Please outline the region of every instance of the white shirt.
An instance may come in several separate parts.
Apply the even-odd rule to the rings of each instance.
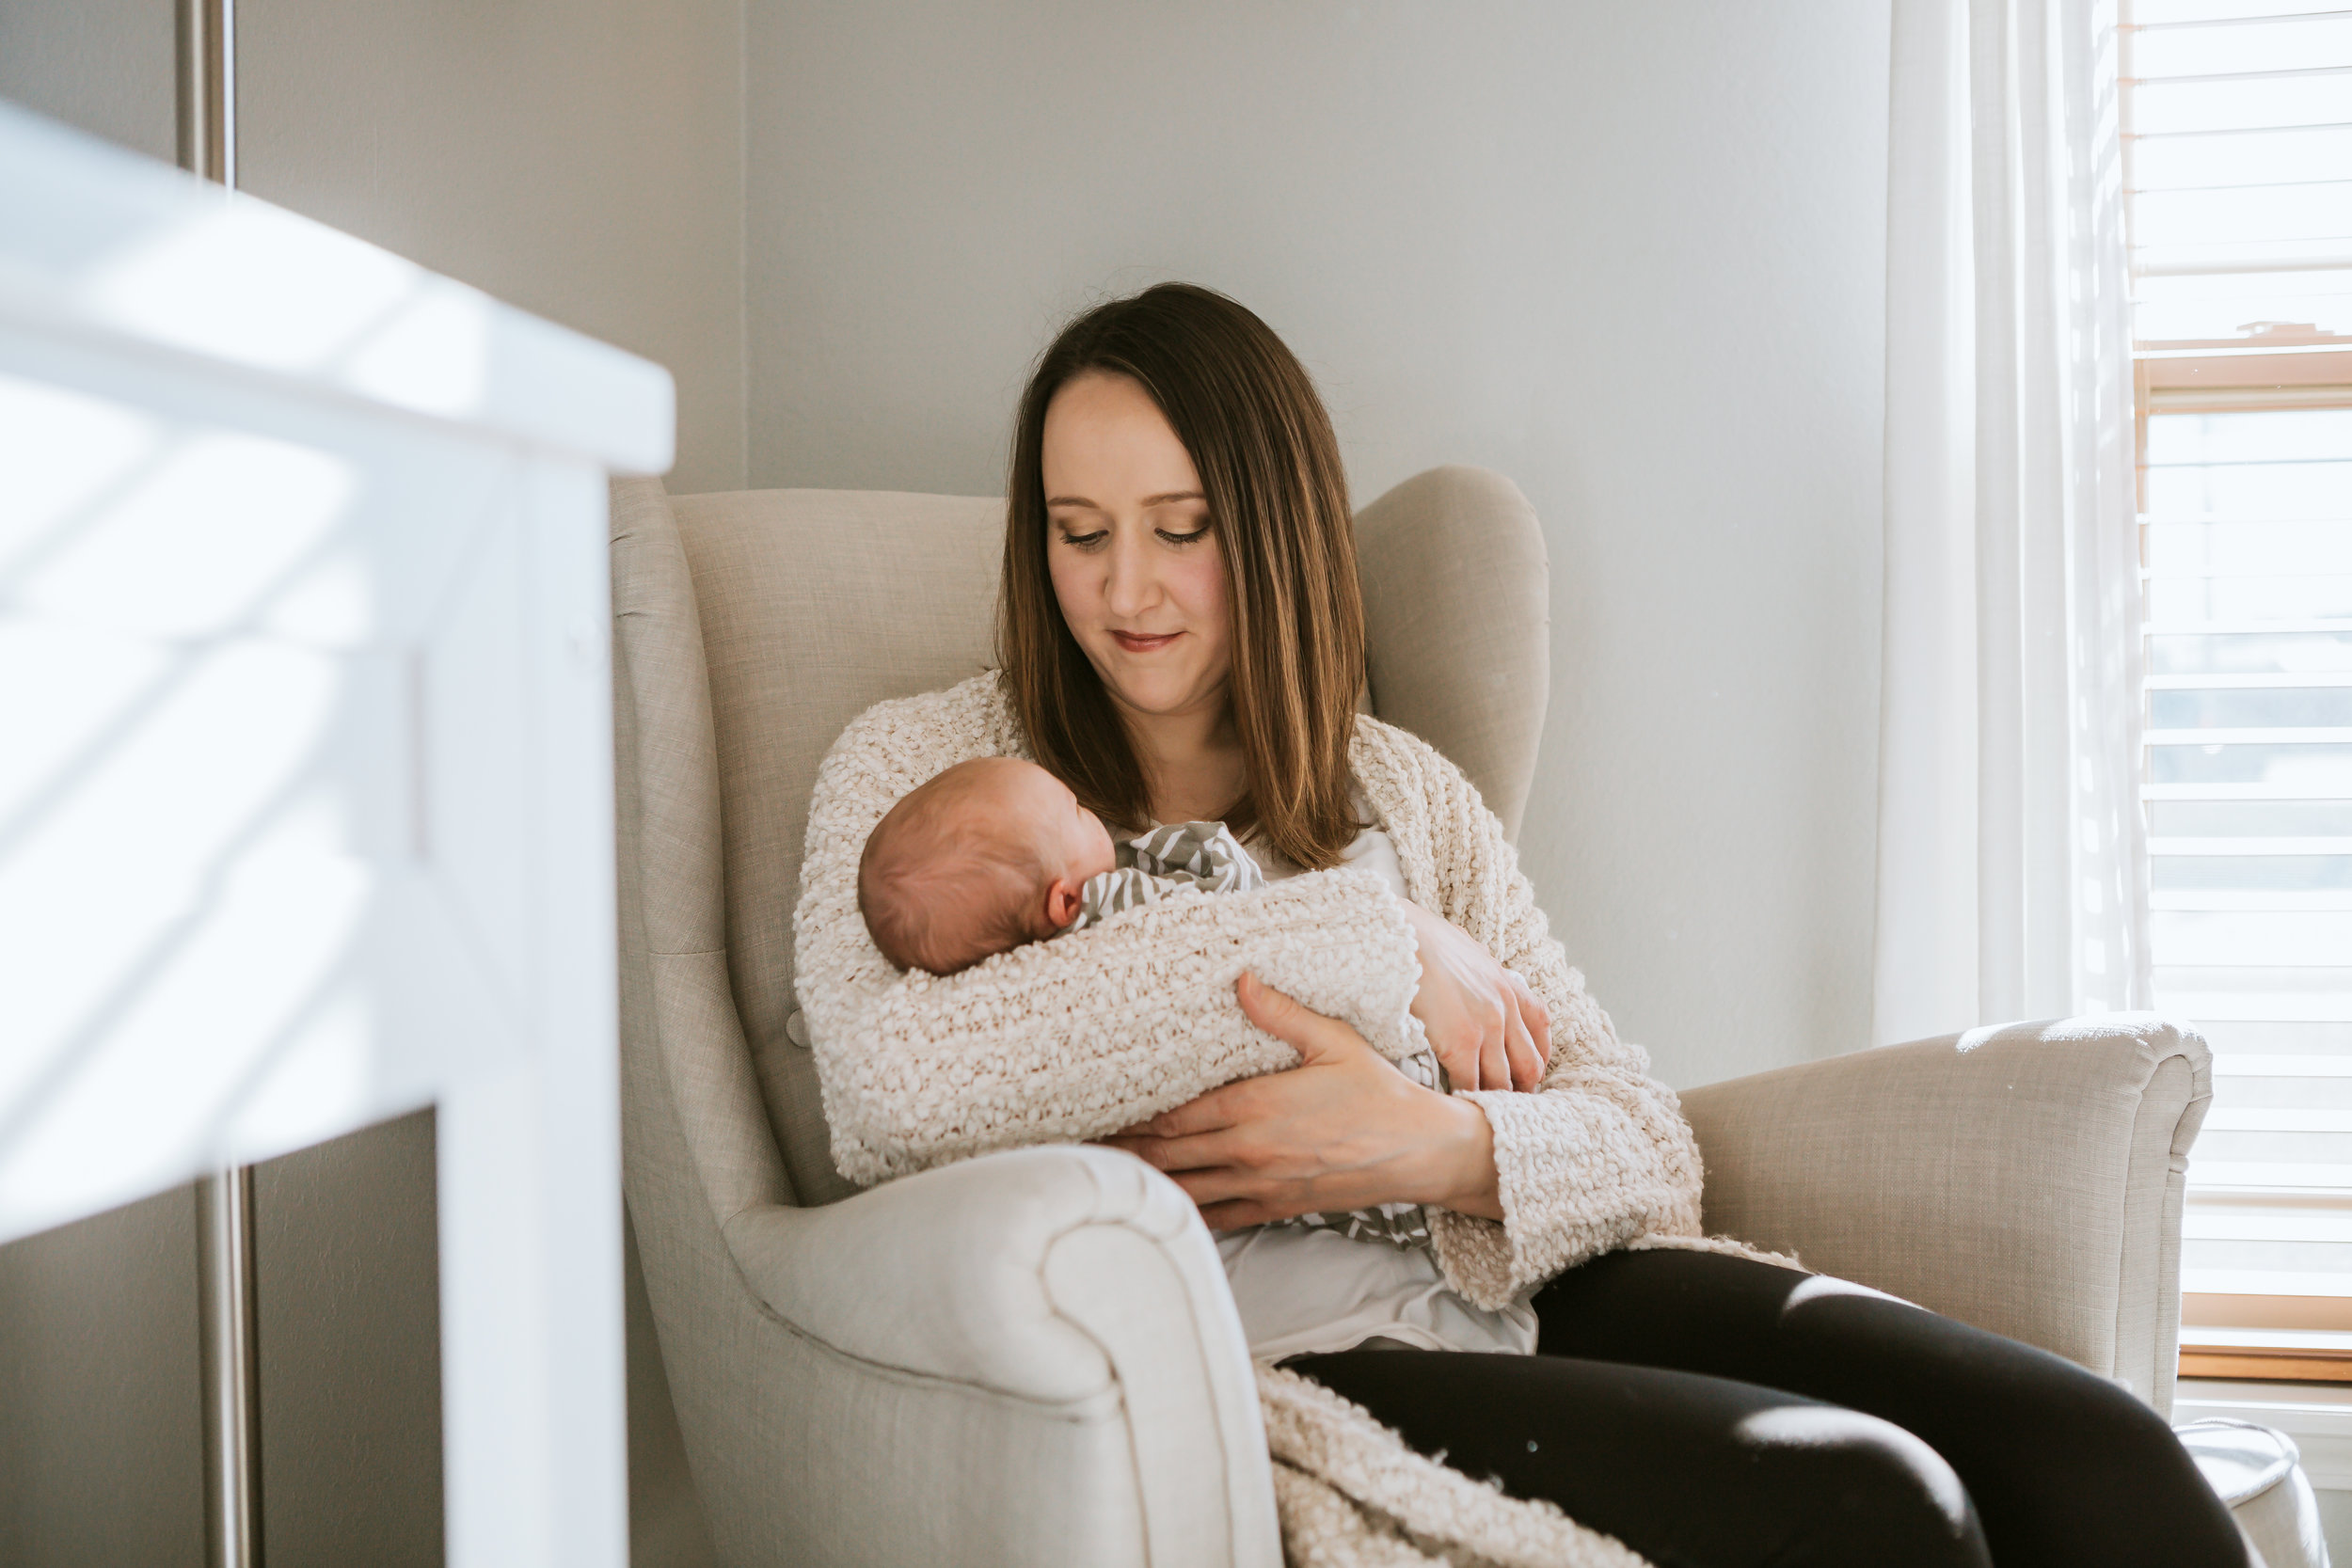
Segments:
[[[1376,1338],[1426,1349],[1534,1354],[1538,1323],[1525,1291],[1500,1312],[1475,1307],[1446,1286],[1433,1252],[1374,1240],[1357,1241],[1329,1229],[1262,1226],[1221,1234],[1216,1243],[1253,1357],[1267,1359],[1350,1349]],[[1389,835],[1376,825],[1365,829],[1341,852],[1343,865],[1378,876],[1401,900],[1407,896],[1400,862]],[[1247,845],[1269,881],[1287,879],[1300,869],[1262,844]],[[1359,816],[1373,815],[1357,800]]]

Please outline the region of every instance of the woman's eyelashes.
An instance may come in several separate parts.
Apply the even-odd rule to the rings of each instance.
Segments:
[[[1080,533],[1064,527],[1058,533],[1063,544],[1084,550],[1093,550],[1101,546],[1109,537],[1109,531],[1099,529]],[[1156,537],[1170,546],[1184,546],[1197,543],[1212,531],[1212,524],[1203,523],[1188,531],[1158,528],[1153,531]]]

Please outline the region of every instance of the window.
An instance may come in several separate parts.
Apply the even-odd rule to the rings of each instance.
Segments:
[[[2193,1155],[2184,1230],[2184,1374],[2352,1380],[2352,13],[2288,0],[2124,0],[2121,62],[2138,400],[2147,734],[2142,774],[2151,859],[2152,941],[2158,1005],[2199,1022],[2216,1052],[2216,1100]]]

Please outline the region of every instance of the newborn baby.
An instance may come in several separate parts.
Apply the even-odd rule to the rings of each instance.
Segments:
[[[1184,886],[1210,892],[1244,892],[1264,885],[1261,870],[1220,822],[1164,826],[1120,846],[1063,784],[1034,763],[1000,757],[973,760],[947,769],[902,798],[869,835],[860,864],[859,907],[878,948],[898,967],[948,975],[1010,948],[1085,927],[1120,911],[1150,904]]]
[[[1247,892],[1264,886],[1263,870],[1220,822],[1166,825],[1120,845],[1060,781],[1033,762],[999,757],[972,760],[946,769],[901,799],[875,828],[863,851],[859,878],[859,907],[877,946],[895,966],[946,975],[1017,946],[1084,927],[1120,911],[1153,903],[1184,887],[1207,893]],[[1383,1204],[1375,1209],[1298,1216],[1284,1227],[1332,1229],[1352,1239],[1419,1249],[1430,1245],[1426,1215],[1419,1204]],[[1446,1089],[1435,1053],[1423,1050],[1394,1065],[1427,1088]]]

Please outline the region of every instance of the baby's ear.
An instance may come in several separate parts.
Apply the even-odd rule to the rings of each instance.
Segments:
[[[1051,929],[1057,932],[1066,929],[1078,917],[1082,905],[1081,890],[1064,878],[1056,878],[1048,887],[1045,897],[1045,912]]]

